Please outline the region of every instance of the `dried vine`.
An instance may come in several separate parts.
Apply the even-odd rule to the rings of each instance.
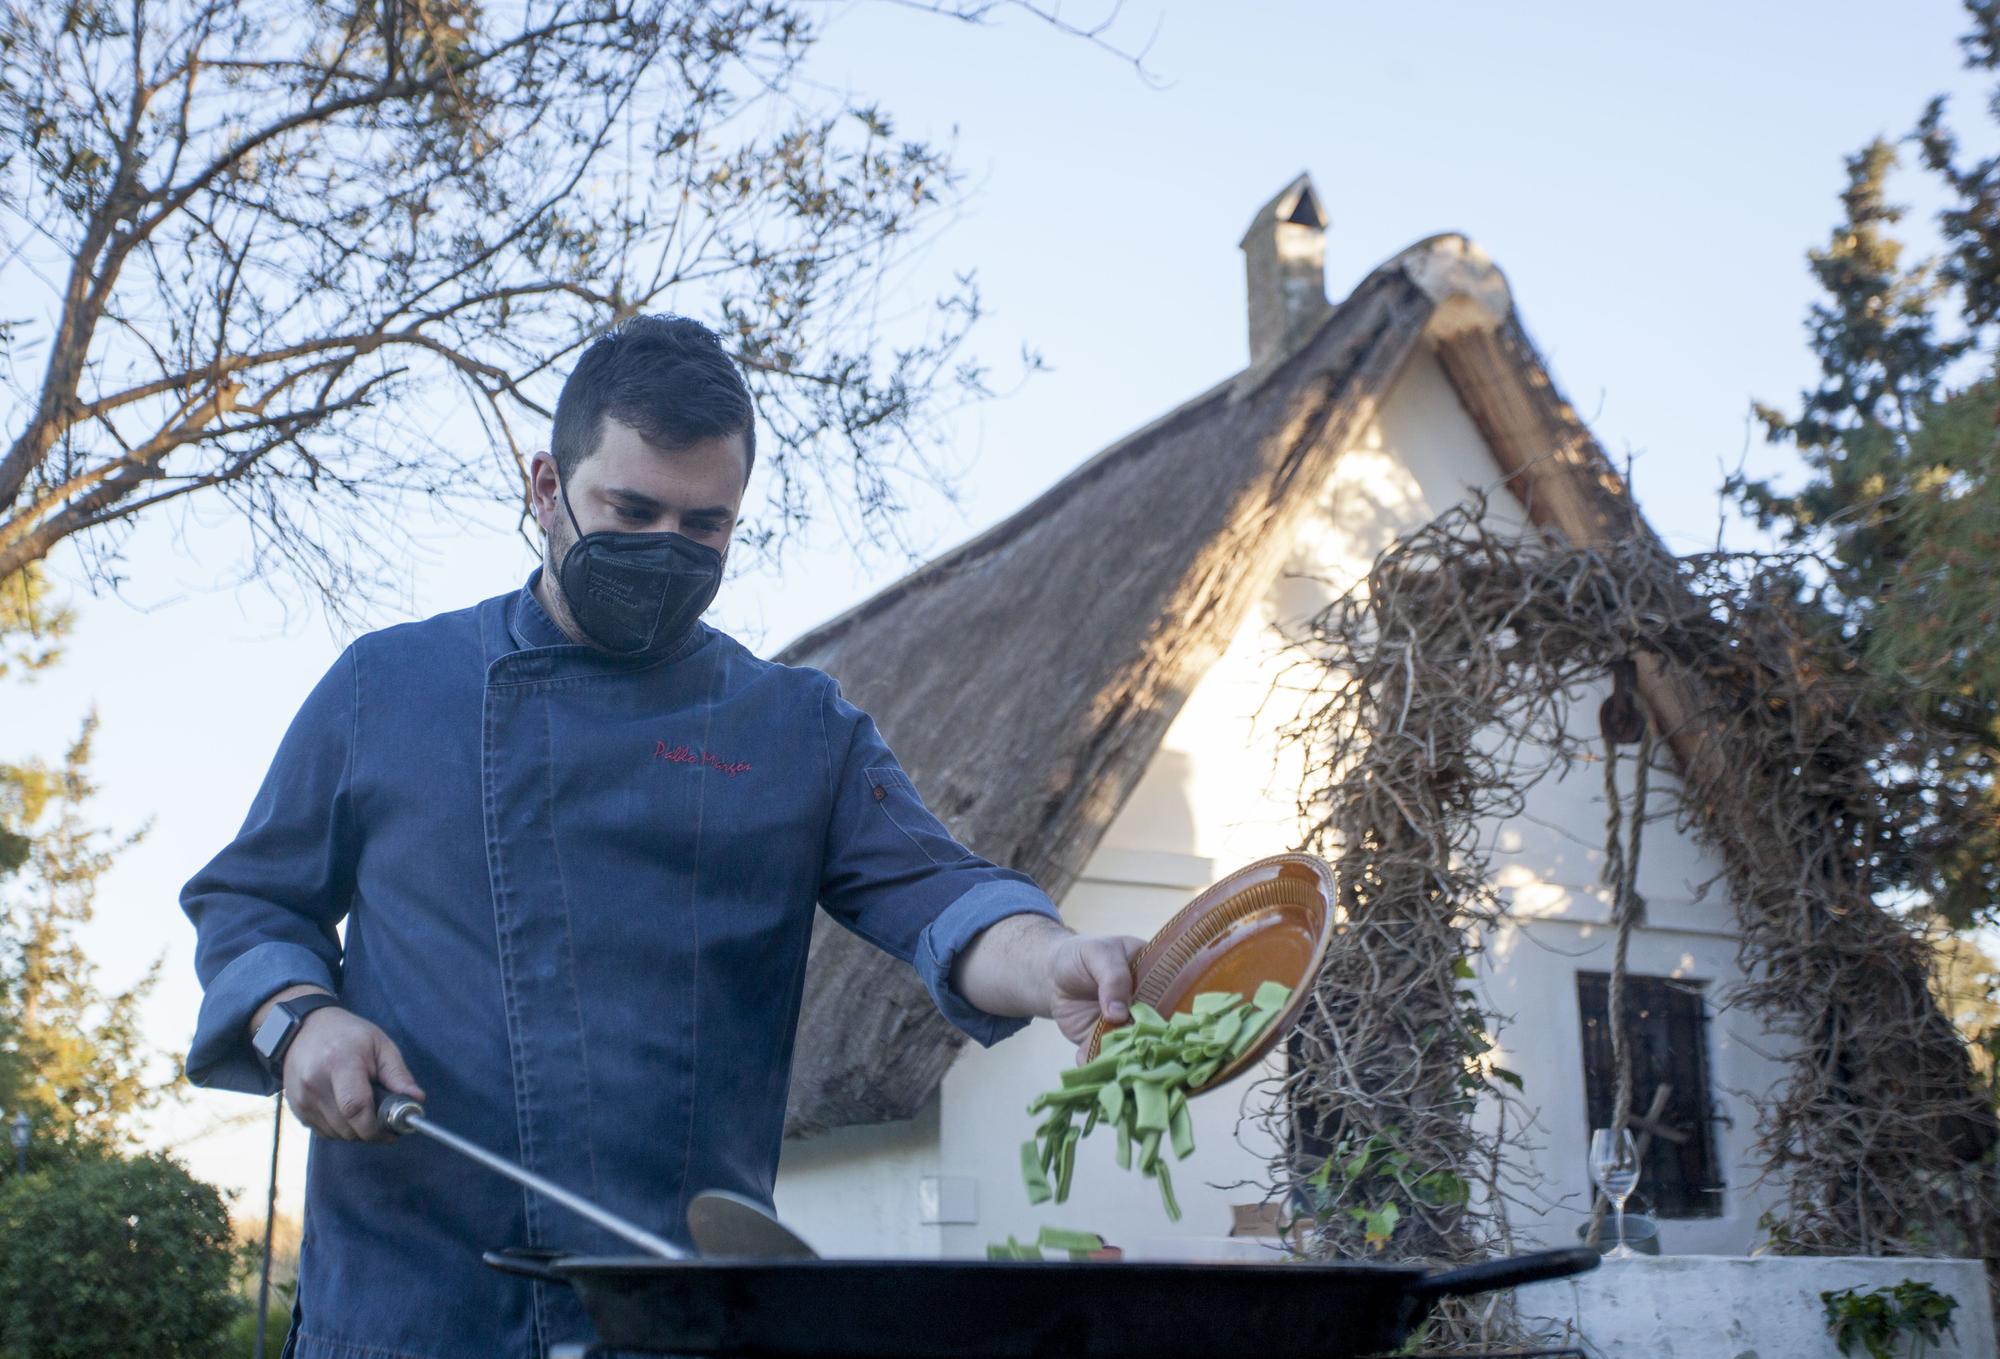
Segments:
[[[1802,630],[1792,608],[1801,558],[1715,553],[1676,558],[1643,533],[1594,549],[1499,528],[1475,501],[1408,535],[1377,559],[1364,582],[1324,609],[1299,638],[1287,685],[1304,693],[1284,736],[1306,754],[1300,805],[1307,847],[1337,862],[1343,919],[1267,1117],[1291,1130],[1290,1149],[1273,1167],[1273,1191],[1312,1221],[1302,1241],[1313,1254],[1461,1260],[1507,1245],[1506,1206],[1524,1187],[1509,1175],[1509,1126],[1520,1127],[1518,1081],[1489,1063],[1494,1018],[1478,1008],[1468,958],[1504,910],[1490,874],[1490,839],[1538,781],[1595,755],[1568,722],[1574,702],[1622,666],[1676,671],[1701,700],[1679,730],[1657,731],[1681,766],[1672,801],[1679,821],[1718,853],[1739,918],[1743,982],[1723,1003],[1747,1008],[1791,1050],[1790,1076],[1760,1105],[1759,1159],[1784,1196],[1769,1224],[1775,1248],[1800,1252],[1995,1254],[1993,1175],[1967,1163],[1992,1156],[1993,1116],[1974,1090],[1963,1043],[1929,999],[1927,951],[1908,923],[1883,904],[1880,865],[1906,822],[1887,813],[1885,799],[1933,795],[1913,770],[1897,782],[1869,760],[1888,745],[1867,694],[1881,683]],[[1635,842],[1610,881],[1620,911],[1634,913]],[[1481,1097],[1500,1099],[1497,1125],[1471,1117]],[[1446,1340],[1493,1329],[1460,1314]]]

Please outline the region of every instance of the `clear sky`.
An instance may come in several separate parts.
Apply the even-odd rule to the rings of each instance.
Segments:
[[[1591,3],[1213,3],[1130,0],[1112,39],[1137,47],[1158,27],[1147,61],[1159,88],[1097,49],[1017,15],[974,29],[880,2],[825,6],[832,28],[809,69],[825,85],[873,93],[907,135],[951,137],[976,191],[965,213],[919,260],[918,284],[973,265],[993,313],[975,340],[1002,373],[1023,342],[1040,347],[1054,370],[953,423],[948,459],[964,469],[959,500],[916,503],[905,529],[928,555],[1012,511],[1099,448],[1238,369],[1247,361],[1240,235],[1257,208],[1300,171],[1311,172],[1329,214],[1328,291],[1340,298],[1373,266],[1425,235],[1458,229],[1480,242],[1508,275],[1523,316],[1568,394],[1615,458],[1632,457],[1639,502],[1671,543],[1687,549],[1714,542],[1721,476],[1747,454],[1753,471],[1781,470],[1789,460],[1750,437],[1746,412],[1753,397],[1788,405],[1814,374],[1800,322],[1814,293],[1802,256],[1835,222],[1842,158],[1875,135],[1906,132],[1931,93],[1954,90],[1961,121],[1976,120],[1980,94],[1957,70],[1958,4],[1807,0],[1645,7]],[[114,827],[151,829],[105,881],[88,944],[114,986],[163,958],[164,976],[146,1012],[149,1037],[164,1051],[183,1051],[199,998],[177,889],[235,830],[290,714],[345,641],[307,606],[283,607],[258,587],[230,588],[241,540],[218,508],[136,533],[121,597],[91,597],[66,550],[50,566],[72,592],[80,621],[65,662],[34,685],[0,687],[0,757],[55,755],[89,709],[99,712],[97,817]],[[907,562],[889,553],[858,554],[831,536],[727,587],[710,618],[767,651],[902,573]],[[532,563],[502,506],[479,522],[413,522],[424,547],[408,564],[408,599],[383,601],[377,624],[457,607],[516,586]],[[268,1105],[205,1093],[159,1119],[158,1137],[259,1213],[268,1147]],[[294,1123],[281,1208],[298,1211],[302,1138]]]

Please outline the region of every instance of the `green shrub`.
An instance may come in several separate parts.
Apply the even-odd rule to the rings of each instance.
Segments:
[[[248,1301],[240,1303],[237,1315],[225,1333],[215,1353],[215,1359],[256,1359],[256,1343],[255,1278],[250,1281]],[[287,1335],[295,1286],[280,1280],[272,1286],[266,1326],[265,1359],[276,1359],[282,1350]]]
[[[0,1359],[103,1359],[107,1356],[145,1356],[149,1359],[208,1359],[241,1306],[230,1286],[237,1259],[221,1194],[163,1154],[129,1158],[95,1156],[0,1181]]]
[[[1909,1342],[1907,1354],[1920,1357],[1930,1345],[1940,1344],[1947,1333],[1956,1333],[1951,1318],[1958,1301],[1915,1279],[1909,1279],[1862,1294],[1856,1289],[1821,1292],[1829,1332],[1843,1355],[1851,1355],[1857,1345],[1872,1359],[1894,1359],[1906,1337]]]

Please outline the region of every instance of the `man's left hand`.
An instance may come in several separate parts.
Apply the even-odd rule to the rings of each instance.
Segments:
[[[1134,937],[1068,935],[1056,944],[1051,957],[1051,978],[1054,993],[1050,1013],[1067,1039],[1078,1044],[1085,1043],[1100,1015],[1115,1026],[1129,1020],[1134,983],[1132,962],[1146,941]]]
[[[1133,993],[1132,963],[1145,941],[1130,936],[1082,936],[1042,914],[1026,913],[1004,918],[982,932],[958,958],[953,977],[954,986],[972,1005],[993,1015],[1053,1017],[1069,1041],[1084,1044],[1101,1014],[1114,1025],[1126,1022]]]

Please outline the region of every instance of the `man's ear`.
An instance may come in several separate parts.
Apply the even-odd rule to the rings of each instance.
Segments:
[[[546,450],[539,450],[531,456],[528,471],[529,508],[545,535],[550,532],[552,517],[560,511],[555,499],[559,491],[559,476],[551,454]]]

